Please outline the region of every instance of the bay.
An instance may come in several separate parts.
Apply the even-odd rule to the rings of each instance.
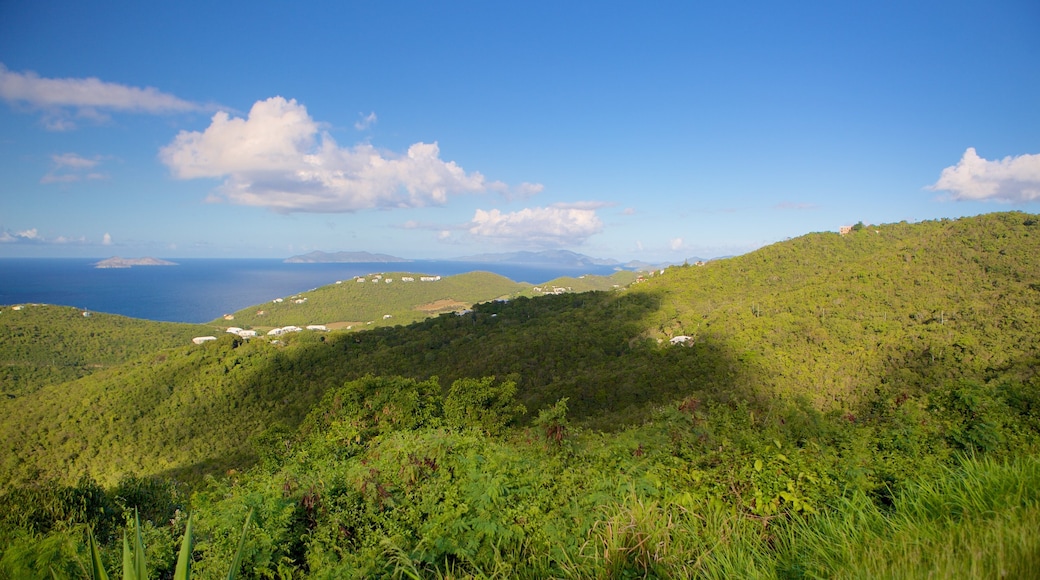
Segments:
[[[278,259],[174,259],[178,266],[140,266],[131,268],[99,269],[93,266],[99,259],[27,258],[0,258],[0,305],[31,303],[53,304],[158,321],[203,323],[247,307],[358,276],[384,272],[409,272],[418,274],[447,276],[473,271],[490,271],[519,282],[540,284],[559,277],[588,274],[609,275],[615,271],[611,266],[574,267],[422,260],[394,263],[336,263],[290,264]]]

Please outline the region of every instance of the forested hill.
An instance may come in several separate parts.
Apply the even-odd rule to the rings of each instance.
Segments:
[[[585,276],[581,278],[559,278],[538,286],[514,281],[494,273],[478,271],[444,277],[405,271],[388,271],[380,273],[357,277],[240,310],[234,313],[232,320],[217,320],[212,323],[262,330],[289,325],[303,326],[317,324],[339,329],[356,329],[407,324],[440,314],[469,309],[473,304],[498,299],[543,295],[557,288],[570,293],[626,286],[636,279],[637,273],[623,270],[610,276]]]
[[[283,335],[279,344],[227,336],[208,344],[171,349],[0,404],[0,483],[23,482],[41,476],[73,480],[87,473],[109,484],[125,473],[178,475],[213,472],[249,464],[265,431],[291,432],[327,391],[367,375],[436,379],[445,391],[457,379],[493,376],[514,379],[529,420],[561,398],[567,398],[572,420],[590,427],[615,430],[645,420],[656,406],[680,399],[750,404],[764,409],[780,400],[857,415],[876,401],[917,397],[949,381],[1027,380],[1036,369],[1040,315],[1040,227],[1037,216],[1011,212],[957,220],[862,227],[843,237],[832,233],[809,234],[738,257],[697,266],[675,267],[626,289],[484,303],[465,315],[447,314],[410,325],[363,332]]]
[[[1040,216],[1011,211],[961,219],[860,227],[844,237],[833,233],[815,233],[773,245],[746,255],[697,267],[673,268],[642,288],[660,298],[661,307],[646,319],[647,336],[663,339],[687,334],[697,341],[720,343],[739,361],[743,372],[753,372],[760,391],[809,397],[822,407],[852,404],[859,394],[879,389],[917,389],[954,377],[984,379],[1008,372],[1031,375],[1040,350]]]
[[[70,307],[34,304],[0,306],[0,397],[13,397],[32,392],[45,385],[65,382],[107,368],[123,364],[144,354],[187,343],[195,336],[211,334],[214,329],[199,325],[149,321],[108,314],[92,312]]]

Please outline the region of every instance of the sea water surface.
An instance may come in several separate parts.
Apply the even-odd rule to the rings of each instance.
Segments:
[[[387,263],[286,263],[277,259],[174,259],[178,266],[143,266],[115,269],[98,269],[93,266],[99,259],[76,259],[0,258],[0,305],[31,303],[55,304],[158,321],[201,323],[216,319],[224,314],[361,275],[384,272],[406,272],[445,276],[479,270],[497,273],[515,281],[539,284],[561,276],[577,276],[585,274],[610,275],[614,270],[611,266],[566,267],[449,261],[418,261]]]

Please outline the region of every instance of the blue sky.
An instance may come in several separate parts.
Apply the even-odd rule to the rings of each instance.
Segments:
[[[10,0],[0,3],[0,257],[285,257],[313,250],[382,252],[410,258],[447,258],[481,253],[563,248],[601,258],[661,262],[735,254],[812,231],[836,231],[842,224],[911,221],[1011,210],[1038,212],[1040,202],[1040,2],[1030,1],[653,3],[581,2],[176,2],[66,2]]]

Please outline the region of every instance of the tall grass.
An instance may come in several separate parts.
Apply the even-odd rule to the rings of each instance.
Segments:
[[[606,509],[577,557],[564,564],[565,576],[576,578],[935,578],[1026,578],[1040,575],[1040,458],[1028,457],[1006,463],[985,459],[966,458],[959,467],[949,468],[944,478],[910,483],[897,495],[892,506],[882,508],[861,492],[840,499],[817,514],[781,516],[772,519],[756,517],[716,502],[707,502],[698,510],[634,498]]]
[[[969,458],[941,479],[913,483],[897,496],[891,510],[881,509],[861,494],[839,500],[835,506],[820,516],[792,521],[778,541],[777,568],[779,576],[819,578],[1023,578],[1040,575],[1040,474],[1040,460],[1032,456],[1007,463]]]

